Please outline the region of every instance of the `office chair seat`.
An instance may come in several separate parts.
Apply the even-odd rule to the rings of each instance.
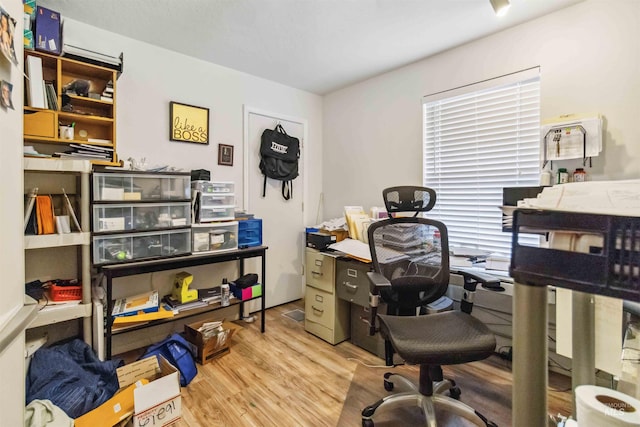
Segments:
[[[458,311],[446,312],[421,316],[394,316],[378,314],[380,322],[380,331],[385,339],[389,340],[400,357],[408,364],[449,365],[466,363],[484,359],[488,357],[494,352],[496,345],[495,337],[485,324],[468,314]]]

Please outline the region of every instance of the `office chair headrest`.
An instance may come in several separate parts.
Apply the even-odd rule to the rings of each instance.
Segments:
[[[383,199],[388,213],[391,214],[399,212],[413,212],[417,213],[430,211],[434,206],[436,202],[436,194],[434,190],[426,187],[410,186],[397,186],[388,188],[383,190]]]

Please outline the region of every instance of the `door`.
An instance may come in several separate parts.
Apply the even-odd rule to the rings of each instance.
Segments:
[[[306,132],[306,120],[289,117],[245,107],[244,178],[244,209],[262,219],[263,244],[269,247],[266,257],[266,306],[271,307],[300,299],[303,295],[304,285],[303,280],[304,226],[303,222],[304,178],[304,139]],[[289,135],[298,138],[301,144],[301,156],[298,163],[300,176],[293,180],[293,197],[286,201],[282,195],[282,182],[267,178],[265,197],[262,196],[264,178],[259,169],[260,158],[259,151],[262,133],[266,129],[273,129],[279,122]]]

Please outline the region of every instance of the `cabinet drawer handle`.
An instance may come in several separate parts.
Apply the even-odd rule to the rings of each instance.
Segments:
[[[323,309],[319,309],[312,305],[312,309],[315,311],[320,312],[318,313],[323,313],[324,311]]]
[[[343,282],[344,286],[352,290],[357,290],[358,286],[356,285],[354,285],[349,282]]]
[[[323,274],[322,272],[312,271],[310,272],[314,275],[322,276]]]

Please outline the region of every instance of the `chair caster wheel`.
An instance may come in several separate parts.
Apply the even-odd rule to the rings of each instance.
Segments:
[[[369,419],[362,419],[362,427],[374,427],[374,423],[373,420]]]
[[[454,399],[459,400],[461,395],[461,389],[458,387],[453,387],[449,389],[449,397],[450,397]]]
[[[394,385],[392,381],[389,381],[390,376],[394,374],[390,372],[388,372],[384,374],[384,389],[387,391],[391,391],[394,389]]]

